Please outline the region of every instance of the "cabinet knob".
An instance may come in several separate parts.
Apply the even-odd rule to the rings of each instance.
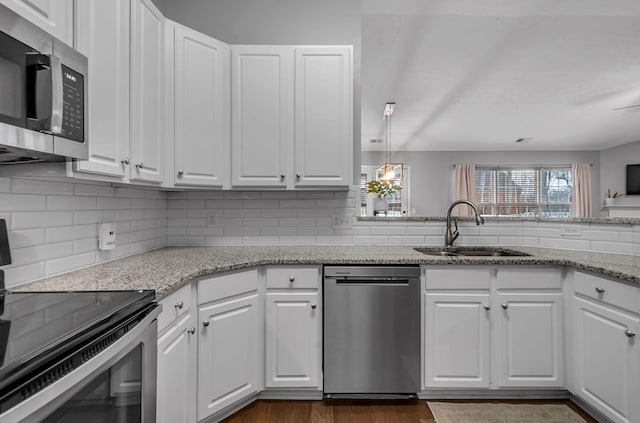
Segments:
[[[140,169],[144,168],[143,162],[138,162],[135,166]]]
[[[129,158],[125,158],[121,160],[121,163],[124,165],[128,165],[130,164],[130,160]]]
[[[182,176],[184,173],[185,172],[181,169],[177,171],[178,176]]]
[[[600,287],[595,287],[595,289],[596,293],[601,294],[605,292],[605,289]]]
[[[208,327],[210,324],[211,323],[207,320],[208,321],[204,321],[203,324],[204,327]]]
[[[314,311],[317,307],[317,305],[316,304],[312,304],[311,307]]]
[[[280,173],[280,178],[283,179],[285,178],[285,174],[283,172],[281,175]]]
[[[630,330],[625,330],[625,335],[630,338],[631,338],[635,337],[636,333],[634,331]]]
[[[186,331],[190,334],[194,334],[195,332],[195,327],[193,327],[189,329]]]
[[[174,303],[174,307],[178,309],[182,309],[184,305],[183,301],[180,301],[175,304]]]
[[[301,173],[296,173],[296,178],[300,178],[301,177]]]
[[[294,276],[290,276],[289,279],[289,280],[292,284],[295,280],[295,277]]]
[[[502,304],[501,307],[505,310],[507,310],[509,307],[510,306],[506,303]]]
[[[483,306],[485,310],[489,311],[491,308],[491,306],[490,305],[484,304]]]

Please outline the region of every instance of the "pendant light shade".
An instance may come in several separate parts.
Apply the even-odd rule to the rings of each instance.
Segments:
[[[389,182],[399,181],[403,179],[403,163],[399,162],[393,162],[392,160],[390,146],[391,124],[391,119],[395,106],[395,102],[386,102],[382,117],[385,119],[385,163],[376,169],[376,176],[378,180],[383,180]]]

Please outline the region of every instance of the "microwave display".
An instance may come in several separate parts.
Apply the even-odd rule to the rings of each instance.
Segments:
[[[84,76],[64,65],[62,65],[63,91],[63,114],[61,134],[65,138],[82,143],[84,139]]]

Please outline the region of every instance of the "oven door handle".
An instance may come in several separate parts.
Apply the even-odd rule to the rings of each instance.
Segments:
[[[157,343],[157,319],[162,307],[156,307],[132,329],[121,338],[69,374],[0,415],[0,422],[8,421],[21,423],[40,422],[67,402],[95,377],[112,366],[124,357],[137,346],[142,344],[142,372],[143,377],[142,394],[143,407],[142,412],[142,422],[147,423],[156,422],[156,401]]]

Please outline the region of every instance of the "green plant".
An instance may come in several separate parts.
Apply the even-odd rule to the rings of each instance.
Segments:
[[[391,182],[385,181],[372,180],[367,183],[367,193],[372,193],[378,198],[387,197],[402,189],[402,187]]]
[[[620,194],[617,192],[612,193],[610,188],[609,187],[606,194],[606,198],[619,198],[623,196],[624,195]]]

